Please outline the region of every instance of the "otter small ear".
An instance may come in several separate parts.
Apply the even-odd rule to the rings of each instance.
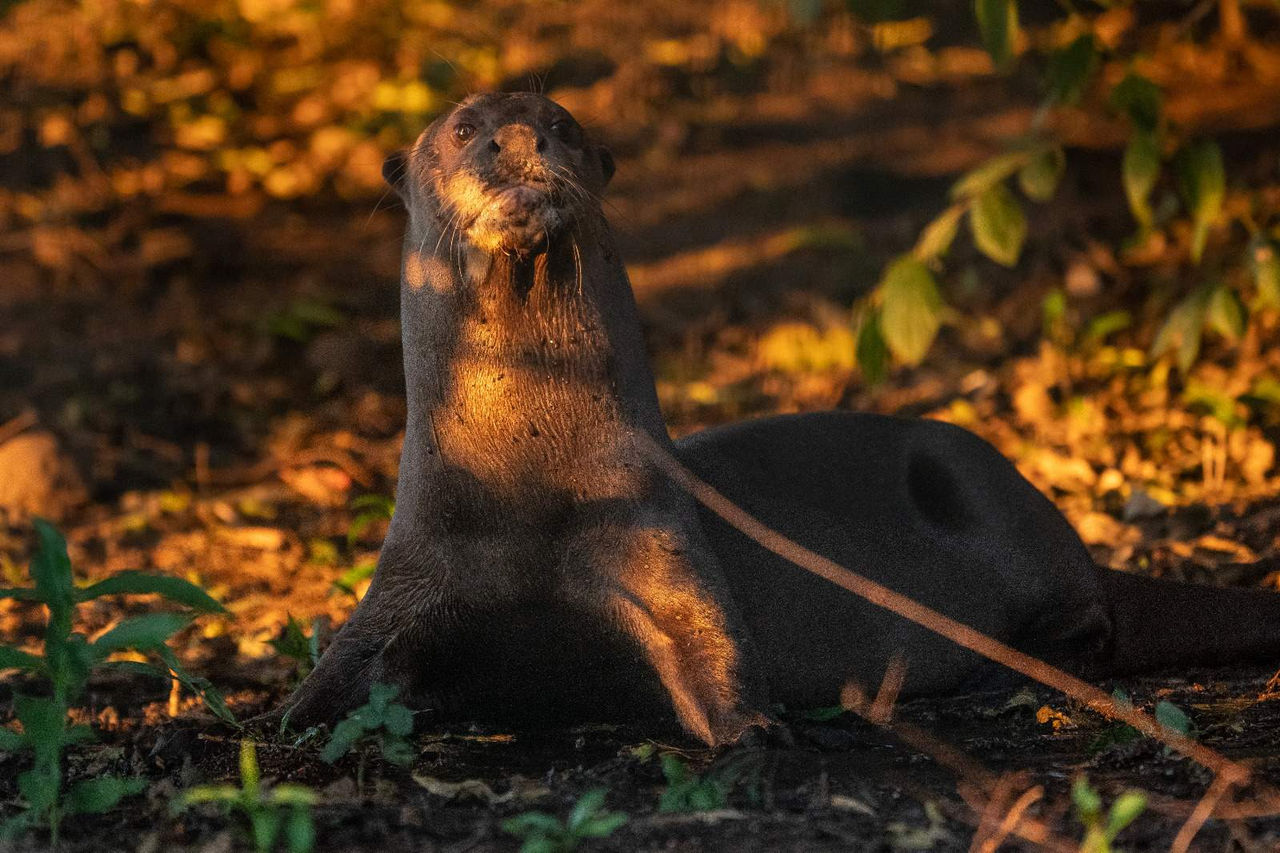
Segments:
[[[604,185],[608,184],[615,173],[616,168],[614,160],[608,149],[602,146],[598,146],[596,150],[599,158]]]
[[[382,166],[382,176],[387,183],[402,199],[406,198],[406,179],[408,167],[408,152],[404,150],[397,150],[386,157]]]

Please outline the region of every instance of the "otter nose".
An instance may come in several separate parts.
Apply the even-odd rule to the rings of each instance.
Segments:
[[[527,161],[543,150],[546,145],[545,139],[527,124],[512,123],[498,129],[490,143],[491,151],[517,162]]]

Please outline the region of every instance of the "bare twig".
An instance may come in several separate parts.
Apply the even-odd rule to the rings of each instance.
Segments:
[[[1180,829],[1170,848],[1170,853],[1186,853],[1192,841],[1221,799],[1229,793],[1235,782],[1219,774],[1213,781],[1195,808]]]

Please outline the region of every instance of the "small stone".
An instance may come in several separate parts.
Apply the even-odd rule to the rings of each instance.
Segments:
[[[1127,523],[1137,520],[1157,517],[1165,513],[1168,509],[1165,505],[1142,489],[1135,489],[1123,508],[1122,516]]]
[[[83,481],[73,462],[61,451],[56,437],[48,432],[33,431],[22,434],[0,444],[0,517],[7,517],[10,522],[25,521],[34,515],[57,520],[87,499],[87,492]]]

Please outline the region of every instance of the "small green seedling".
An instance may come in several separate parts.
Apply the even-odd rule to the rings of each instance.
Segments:
[[[629,820],[625,813],[603,810],[606,794],[605,788],[590,790],[578,800],[566,821],[546,812],[536,811],[527,812],[508,819],[502,823],[503,832],[523,840],[520,853],[562,853],[575,850],[584,839],[608,837]]]
[[[307,299],[298,299],[291,302],[283,309],[266,316],[262,323],[264,329],[269,335],[301,343],[307,343],[323,330],[340,326],[347,320],[342,313],[324,302]]]
[[[282,835],[288,853],[310,853],[314,847],[315,833],[311,810],[317,799],[315,792],[306,786],[286,783],[267,787],[262,784],[256,756],[256,745],[253,740],[241,740],[239,758],[241,785],[223,784],[197,786],[186,791],[174,804],[173,810],[176,814],[198,804],[217,804],[226,812],[238,811],[247,819],[257,853],[271,853]]]
[[[200,612],[221,612],[223,607],[198,587],[178,578],[125,571],[86,587],[75,587],[65,540],[51,524],[37,518],[38,549],[29,568],[33,586],[0,589],[0,597],[43,604],[48,613],[42,654],[32,654],[12,646],[0,645],[0,669],[19,669],[47,683],[49,695],[33,696],[15,694],[16,717],[22,728],[21,733],[0,727],[0,750],[32,753],[33,766],[16,779],[26,809],[0,824],[0,835],[10,836],[41,823],[49,825],[52,845],[56,847],[62,818],[69,814],[102,812],[144,787],[141,781],[105,776],[82,781],[63,789],[62,762],[64,747],[94,738],[89,727],[68,725],[68,711],[79,700],[94,669],[114,669],[176,678],[203,699],[216,714],[235,723],[220,696],[206,681],[188,675],[165,643],[191,620],[189,614],[153,613],[121,621],[93,641],[73,628],[75,607],[102,596],[156,594]],[[163,668],[136,661],[108,662],[110,654],[125,651],[153,654],[164,664]]]
[[[336,725],[329,742],[322,751],[321,758],[328,763],[333,763],[359,745],[375,745],[383,758],[394,765],[404,767],[412,763],[416,752],[409,738],[413,727],[413,714],[407,707],[394,701],[399,692],[399,687],[374,683],[367,703],[351,712],[345,719]],[[357,772],[357,788],[362,790],[364,778],[364,751],[360,749],[360,761]]]
[[[1072,795],[1078,820],[1084,825],[1085,835],[1080,848],[1080,853],[1110,853],[1116,836],[1146,810],[1147,796],[1140,791],[1129,790],[1122,793],[1104,814],[1102,797],[1089,783],[1086,777],[1080,776],[1073,782]]]
[[[1154,714],[1157,721],[1166,729],[1188,737],[1194,737],[1196,733],[1194,724],[1188,715],[1176,705],[1166,700],[1162,700],[1155,705]],[[1090,752],[1101,752],[1115,745],[1128,743],[1141,737],[1141,733],[1127,724],[1117,723],[1102,730],[1089,745]],[[1132,706],[1130,698],[1124,690],[1117,688],[1111,695],[1118,704]],[[1166,754],[1170,751],[1166,746]]]
[[[269,643],[279,654],[295,661],[297,668],[297,675],[299,679],[305,678],[319,661],[319,644],[324,622],[319,618],[313,620],[309,637],[305,632],[301,623],[290,615],[280,635]]]
[[[686,764],[673,754],[664,754],[661,759],[662,769],[667,785],[660,798],[658,810],[663,813],[685,813],[717,810],[726,807],[729,786],[728,781],[722,777],[708,773],[701,776],[690,772]]]

